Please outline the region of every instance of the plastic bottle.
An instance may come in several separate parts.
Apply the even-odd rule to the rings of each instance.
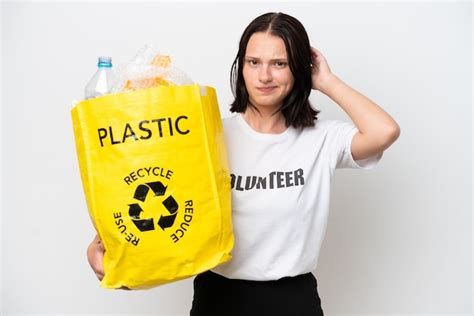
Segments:
[[[85,99],[94,98],[105,94],[110,93],[113,83],[112,58],[107,56],[100,56],[98,59],[98,68],[96,72],[85,87]]]

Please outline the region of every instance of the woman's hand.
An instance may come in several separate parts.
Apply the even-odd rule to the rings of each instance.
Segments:
[[[88,261],[94,272],[99,280],[102,280],[104,276],[103,259],[105,251],[105,250],[101,241],[98,235],[96,235],[94,239],[88,247],[87,251],[87,255]]]
[[[320,51],[313,47],[311,47],[312,69],[312,89],[318,90],[324,93],[324,87],[330,80],[334,75],[333,75],[325,58]]]
[[[94,239],[88,247],[87,252],[88,261],[93,270],[97,277],[100,281],[104,278],[103,257],[104,257],[105,249],[98,235],[96,235]],[[123,286],[118,289],[125,290],[132,290],[125,286]]]

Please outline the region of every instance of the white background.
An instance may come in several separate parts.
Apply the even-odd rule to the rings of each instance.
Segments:
[[[144,291],[122,291],[101,289],[86,260],[86,247],[95,235],[86,207],[78,170],[70,114],[72,102],[82,97],[83,87],[95,71],[97,55],[112,55],[116,64],[130,60],[145,43],[155,44],[196,82],[216,87],[223,117],[229,115],[228,106],[232,99],[229,83],[229,72],[243,28],[256,16],[269,11],[282,11],[297,17],[306,27],[313,45],[322,51],[335,74],[384,108],[401,126],[401,135],[374,171],[338,170],[333,179],[331,210],[326,238],[315,274],[324,311],[328,315],[351,314],[470,314],[472,310],[472,112],[472,3],[460,2],[272,3],[268,2],[222,3],[31,3],[19,2],[3,3],[1,15],[2,74],[1,81],[2,199],[1,254],[2,314],[9,315],[37,313],[48,314],[124,314],[187,315],[192,301],[192,278]],[[350,119],[331,99],[314,91],[311,100],[323,119]]]

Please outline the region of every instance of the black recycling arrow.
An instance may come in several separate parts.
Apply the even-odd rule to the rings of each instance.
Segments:
[[[162,184],[162,183],[158,181],[159,182],[155,182],[147,183],[147,184],[152,190],[154,192],[155,196],[163,196],[166,192],[167,187]]]
[[[135,191],[134,198],[140,201],[145,201],[146,196],[149,190],[149,187],[146,185],[140,184],[136,189]]]
[[[158,224],[164,231],[164,229],[172,226],[174,222],[177,215],[178,205],[175,199],[171,196],[167,197],[162,203],[171,215],[163,216],[162,214],[158,222]]]
[[[144,219],[140,219],[140,213],[143,212],[143,211],[139,205],[139,204],[134,203],[136,204],[129,204],[129,214],[137,228],[141,231],[145,231],[154,230],[154,222],[153,218]]]

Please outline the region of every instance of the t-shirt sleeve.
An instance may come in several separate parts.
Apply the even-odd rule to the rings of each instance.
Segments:
[[[383,152],[361,160],[354,160],[352,155],[351,148],[352,139],[358,131],[357,127],[352,123],[335,120],[329,124],[328,137],[330,138],[331,148],[330,158],[331,160],[331,165],[335,169],[350,168],[370,170],[374,168],[382,158]]]

